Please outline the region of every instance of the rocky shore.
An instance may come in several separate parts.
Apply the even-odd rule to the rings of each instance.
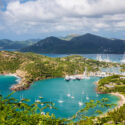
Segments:
[[[19,70],[18,70],[14,73],[9,73],[5,72],[0,75],[2,75],[15,76],[17,79],[17,83],[12,85],[10,88],[12,91],[19,91],[24,90],[29,88],[30,84],[30,83],[27,82],[25,76],[26,78],[27,73],[23,71]]]

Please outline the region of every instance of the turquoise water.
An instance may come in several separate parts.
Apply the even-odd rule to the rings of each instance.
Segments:
[[[16,79],[17,81],[17,78],[13,76],[10,76],[0,75],[0,95],[1,93],[6,96],[7,95],[12,92],[10,91],[9,87],[10,88],[12,84],[16,84],[17,83]]]
[[[89,100],[100,100],[103,98],[108,98],[110,101],[110,103],[118,103],[116,102],[120,99],[118,97],[107,94],[97,94],[95,90],[95,84],[92,84],[98,80],[100,79],[96,77],[91,77],[93,78],[77,81],[77,80],[66,82],[63,78],[59,78],[43,80],[35,82],[28,90],[21,91],[14,93],[14,97],[19,99],[22,97],[24,98],[28,98],[33,102],[40,96],[44,97],[43,101],[50,101],[54,103],[57,110],[51,109],[45,111],[45,112],[50,111],[48,112],[53,113],[58,117],[64,118],[68,118],[75,114],[78,110],[84,107],[84,106],[85,105],[81,106],[77,103],[82,102],[83,102],[84,105],[85,102],[89,102]],[[12,76],[0,76],[0,87],[1,93],[5,96],[12,92],[9,89],[10,86],[14,83],[16,83],[16,78]],[[94,112],[95,111],[91,110],[86,114],[89,115],[90,115],[94,113]],[[108,109],[103,109],[103,111],[106,111]],[[58,103],[61,102],[63,103]]]

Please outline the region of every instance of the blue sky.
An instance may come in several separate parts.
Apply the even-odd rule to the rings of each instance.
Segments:
[[[118,38],[125,39],[125,0],[0,0],[0,39],[5,39],[3,38],[14,40],[23,40],[33,38],[42,38],[50,36],[64,36],[70,34],[78,34],[91,33],[111,38]]]

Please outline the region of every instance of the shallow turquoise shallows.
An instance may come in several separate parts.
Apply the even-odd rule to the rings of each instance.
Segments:
[[[57,109],[58,110],[54,110],[52,109],[46,110],[46,112],[49,111],[50,113],[54,113],[57,117],[66,118],[68,118],[75,114],[75,113],[85,105],[85,102],[89,102],[89,100],[100,100],[103,98],[108,98],[110,101],[110,103],[117,103],[119,99],[118,97],[110,95],[111,94],[97,94],[95,90],[95,84],[93,83],[100,79],[96,77],[90,77],[92,78],[78,81],[77,80],[66,82],[63,78],[59,78],[43,80],[35,82],[28,90],[21,91],[14,93],[13,97],[20,99],[21,97],[25,98],[29,98],[31,101],[31,103],[35,101],[40,96],[44,97],[43,101],[52,101]],[[9,89],[9,88],[12,84],[16,83],[16,78],[13,76],[0,76],[0,87],[1,93],[5,96],[12,92]],[[89,115],[93,114],[93,112],[95,111],[91,110],[86,114]],[[80,106],[81,102],[83,102],[83,106]],[[103,113],[104,112],[108,109],[103,109]]]

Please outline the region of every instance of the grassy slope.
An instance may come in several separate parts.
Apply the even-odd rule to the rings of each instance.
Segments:
[[[102,92],[103,93],[119,92],[120,93],[124,95],[125,97],[125,79],[123,78],[119,78],[124,76],[116,75],[112,75],[114,76],[110,76],[102,79],[98,82],[98,91]],[[103,124],[106,123],[114,125],[115,124],[124,125],[125,123],[125,104],[119,108],[115,109],[114,111],[110,112],[107,113],[107,116],[100,118],[100,122]],[[114,84],[114,88],[108,88],[104,86],[107,84]]]
[[[114,76],[110,76],[102,79],[98,82],[98,91],[105,93],[106,91],[106,93],[113,92],[125,92],[125,79],[124,78],[120,78],[124,76],[116,75],[112,75]],[[109,84],[115,86],[113,88],[109,88],[104,85],[108,84],[109,86]]]
[[[99,67],[108,67],[113,65],[117,65],[118,64],[106,63],[97,61],[89,59],[83,58],[85,57],[77,56],[77,55],[60,58],[52,58],[45,56],[37,54],[31,53],[10,52],[6,51],[1,51],[0,54],[0,74],[2,74],[15,73],[21,77],[22,77],[22,83],[24,84],[23,86],[24,88],[29,86],[32,82],[37,80],[51,78],[58,77],[62,77],[66,75],[67,74],[73,74],[76,72],[80,74],[81,72],[82,74],[85,68],[86,66],[87,68],[87,70],[90,71],[94,72],[99,71]]]

